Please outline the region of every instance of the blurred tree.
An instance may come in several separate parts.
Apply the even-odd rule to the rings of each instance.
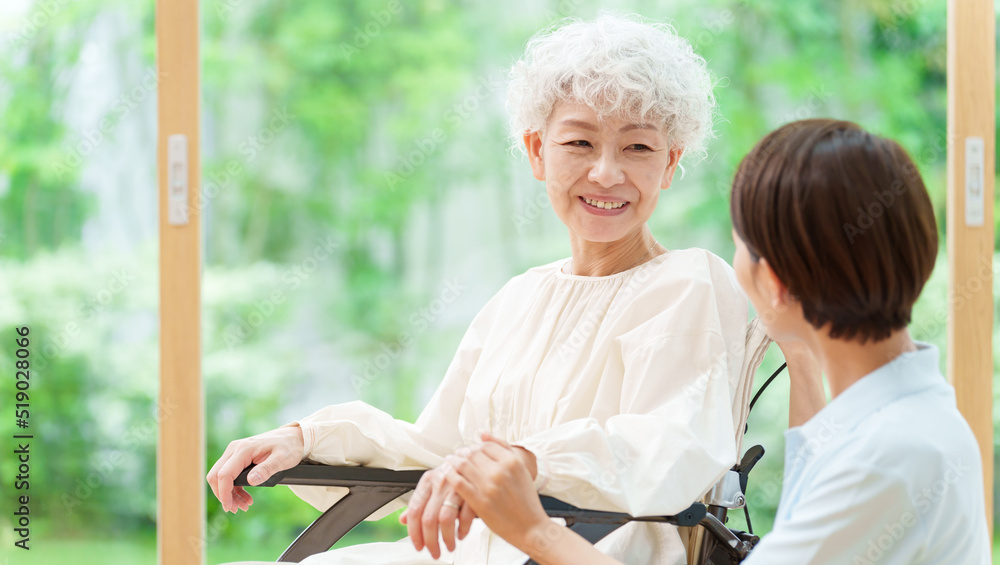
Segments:
[[[63,244],[79,241],[83,224],[90,209],[91,197],[76,187],[80,165],[95,147],[100,131],[88,132],[83,139],[68,136],[61,111],[66,89],[65,73],[75,65],[89,26],[100,9],[98,1],[81,0],[53,12],[38,5],[15,25],[13,33],[8,35],[0,66],[0,212],[0,256],[27,259],[44,250],[52,250]]]

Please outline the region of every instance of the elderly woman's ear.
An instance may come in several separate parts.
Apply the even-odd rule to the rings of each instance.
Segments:
[[[684,148],[674,148],[669,151],[670,157],[663,178],[661,185],[661,189],[665,189],[669,188],[672,182],[673,176],[678,166],[680,160],[684,152]]]
[[[545,172],[542,154],[542,140],[540,131],[535,131],[530,133],[525,134],[523,138],[534,177],[538,180],[545,181]]]

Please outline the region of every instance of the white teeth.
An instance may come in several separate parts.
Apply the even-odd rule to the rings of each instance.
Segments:
[[[585,202],[591,205],[599,208],[608,209],[616,209],[624,206],[627,202],[607,202],[596,200],[591,199],[584,197]]]

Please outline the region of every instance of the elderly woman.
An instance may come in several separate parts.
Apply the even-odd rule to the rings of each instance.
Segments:
[[[784,482],[774,528],[749,555],[746,565],[849,564],[862,563],[987,565],[991,559],[985,516],[982,469],[977,441],[956,407],[954,392],[938,371],[938,349],[912,340],[906,329],[913,305],[932,270],[937,252],[937,234],[932,204],[915,165],[896,142],[870,134],[853,123],[832,120],[810,120],[788,124],[765,137],[742,162],[733,186],[731,205],[736,250],[734,265],[739,281],[766,322],[768,334],[816,356],[834,399],[786,434]],[[528,470],[506,443],[486,435],[487,442],[461,457],[450,456],[447,479],[490,527],[544,565],[617,563],[565,528],[555,526],[542,511]],[[856,211],[884,198],[891,188],[894,201],[868,229],[850,231]],[[792,375],[794,396],[798,380],[819,374],[809,370]]]
[[[259,464],[248,480],[254,484],[305,459],[333,465],[362,465],[393,468],[429,468],[404,515],[411,541],[346,548],[308,558],[305,563],[518,563],[525,555],[486,529],[443,478],[448,472],[439,468],[446,456],[477,442],[484,431],[510,443],[539,491],[582,507],[624,511],[635,515],[679,512],[700,496],[734,463],[735,443],[731,392],[739,380],[748,320],[748,302],[727,262],[702,249],[670,250],[655,239],[647,224],[662,192],[670,187],[682,155],[698,154],[712,126],[714,100],[705,61],[669,27],[606,14],[589,23],[574,21],[536,35],[512,70],[509,94],[513,134],[522,139],[534,177],[543,182],[554,211],[567,228],[572,257],[531,269],[508,282],[474,319],[436,393],[415,424],[403,422],[359,401],[330,407],[276,430],[231,443],[207,478],[226,511],[246,510],[253,500],[232,481],[251,462]],[[601,542],[601,549],[629,563],[681,563],[685,553],[675,527],[632,523]],[[321,510],[336,502],[339,491],[306,486],[292,490]],[[455,549],[456,523],[463,542]]]

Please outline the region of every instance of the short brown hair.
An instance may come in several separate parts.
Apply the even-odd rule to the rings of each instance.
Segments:
[[[740,163],[734,180],[730,208],[734,228],[755,259],[763,257],[803,308],[805,319],[817,329],[828,325],[830,338],[880,341],[910,323],[912,307],[933,268],[938,248],[937,228],[930,198],[914,163],[897,142],[871,134],[852,122],[813,118],[787,124],[764,137]]]

